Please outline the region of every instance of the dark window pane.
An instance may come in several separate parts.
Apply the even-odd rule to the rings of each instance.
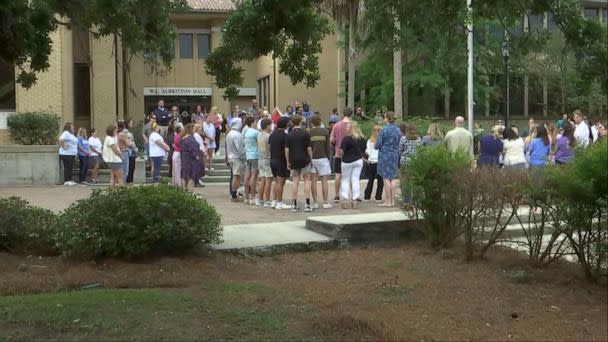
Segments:
[[[90,70],[88,64],[76,63],[78,64],[74,64],[74,113],[75,117],[89,118],[91,113],[90,100]]]
[[[543,29],[543,21],[544,15],[540,14],[535,14],[537,15],[530,15],[529,18],[529,32],[533,33],[539,31]]]
[[[598,10],[595,8],[586,8],[584,12],[586,18],[597,18],[598,16]]]
[[[180,33],[179,36],[179,40],[180,58],[189,59],[193,58],[193,34],[189,33]]]
[[[12,63],[7,63],[4,59],[0,58],[0,109],[8,109],[12,110],[16,109],[15,96],[15,69]]]
[[[547,18],[547,28],[549,31],[553,31],[556,27],[556,24],[554,20],[554,16],[552,13],[548,13]]]
[[[602,8],[603,16],[603,20],[604,24],[608,23],[608,8],[604,8],[603,10]]]
[[[198,58],[200,59],[208,57],[208,56],[210,52],[210,35],[206,34],[198,34]]]

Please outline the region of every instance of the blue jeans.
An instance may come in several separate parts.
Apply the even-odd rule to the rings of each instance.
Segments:
[[[525,170],[526,168],[526,163],[516,163],[518,164],[506,165],[505,164],[505,168],[509,168],[519,170]]]
[[[87,173],[88,175],[89,163],[89,156],[79,156],[79,183],[82,183],[86,181]]]
[[[126,184],[127,177],[129,172],[129,160],[130,154],[128,150],[121,152],[122,161],[122,165],[123,179]]]
[[[151,157],[151,158],[153,165],[153,170],[152,177],[153,183],[159,183],[160,181],[160,172],[163,160],[163,157]]]

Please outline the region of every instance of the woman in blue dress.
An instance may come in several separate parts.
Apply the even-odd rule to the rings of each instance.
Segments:
[[[393,207],[395,204],[395,198],[397,185],[399,156],[398,151],[401,134],[400,130],[395,123],[395,116],[394,112],[388,112],[384,120],[387,125],[382,129],[374,147],[379,151],[378,157],[377,172],[384,180],[385,202],[378,205],[381,207]]]

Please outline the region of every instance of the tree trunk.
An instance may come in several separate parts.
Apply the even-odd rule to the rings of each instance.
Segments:
[[[394,111],[397,117],[401,116],[401,117],[405,118],[405,114],[403,110],[403,94],[402,71],[402,49],[395,49],[393,52],[393,56],[394,90]],[[394,23],[395,28],[398,32],[400,29],[400,23],[396,17]]]
[[[448,80],[447,79],[444,85],[444,115],[446,119],[449,119],[450,117],[450,90],[448,82]]]
[[[526,74],[523,81],[524,83],[524,98],[523,96],[524,107],[523,109],[524,113],[523,113],[526,118],[529,116],[529,76]]]
[[[542,88],[543,98],[543,117],[547,117],[548,107],[548,90],[547,79],[543,77],[542,84],[543,90]]]
[[[489,77],[487,75],[485,78],[485,83],[486,89],[484,102],[485,110],[485,117],[489,117],[490,115],[490,93],[489,89],[490,89]]]
[[[355,62],[356,56],[355,33],[355,14],[352,10],[349,17],[349,32],[348,43],[349,47],[348,56],[348,88],[347,105],[353,107],[355,106]]]

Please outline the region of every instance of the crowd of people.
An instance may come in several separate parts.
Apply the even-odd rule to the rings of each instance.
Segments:
[[[278,107],[270,113],[267,108],[260,108],[254,99],[247,111],[236,107],[226,118],[214,107],[208,112],[197,106],[194,113],[180,112],[176,106],[166,109],[161,99],[143,127],[142,134],[153,183],[159,183],[162,163],[168,161],[171,184],[188,189],[204,186],[203,177],[207,171],[213,170],[213,156],[225,151],[224,160],[230,170],[229,192],[232,201],[268,208],[310,212],[320,208],[329,209],[338,204],[345,209],[358,207],[361,202],[375,200],[380,207],[395,207],[398,187],[399,169],[408,164],[419,147],[443,145],[450,151],[474,151],[478,167],[538,168],[550,164],[567,164],[572,158],[577,146],[585,147],[606,137],[606,126],[599,120],[592,123],[577,109],[572,116],[565,115],[555,123],[536,124],[531,117],[528,127],[520,134],[516,126],[505,127],[500,120],[487,135],[479,127],[473,132],[467,131],[463,117],[456,117],[453,129],[444,134],[439,124],[431,122],[425,135],[420,137],[416,126],[411,123],[397,125],[395,114],[377,112],[374,118],[366,116],[361,108],[344,107],[341,118],[333,109],[326,126],[319,113],[312,112],[306,101],[287,106],[283,113]],[[108,127],[103,145],[94,128],[88,132],[81,127],[74,137],[74,125],[67,123],[59,139],[59,154],[64,167],[65,185],[75,185],[71,178],[75,156],[79,161],[79,184],[98,183],[97,173],[102,159],[111,171],[110,187],[132,183],[137,149],[131,129],[133,121],[127,120]],[[368,138],[364,137],[359,122],[363,120],[375,120]],[[329,177],[332,173],[335,177],[334,198],[329,197]],[[284,199],[285,182],[292,178],[290,200]],[[361,178],[368,179],[363,194],[360,185]],[[299,203],[301,182],[304,201]],[[412,199],[406,192],[404,199],[406,203]],[[219,139],[225,131],[225,140]]]

